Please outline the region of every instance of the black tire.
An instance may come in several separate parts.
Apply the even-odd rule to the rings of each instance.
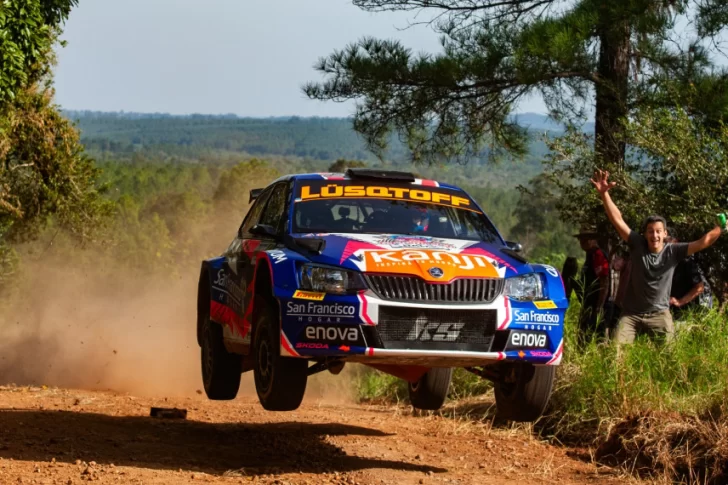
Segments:
[[[264,409],[271,411],[289,411],[297,409],[303,400],[307,383],[308,360],[280,356],[280,344],[281,340],[279,316],[277,312],[262,299],[257,299],[255,304],[264,306],[254,326],[253,345],[252,351],[254,380],[259,400]]]
[[[507,377],[509,382],[495,382],[495,394],[498,417],[519,422],[531,422],[536,420],[543,414],[552,393],[556,366],[536,366],[524,363],[503,364],[503,375]]]
[[[224,345],[223,338],[223,330],[221,325],[210,321],[209,317],[205,317],[201,334],[201,357],[203,384],[207,397],[212,400],[231,400],[235,398],[240,387],[242,367],[242,356],[228,352]]]
[[[432,368],[426,373],[415,383],[409,383],[408,388],[410,402],[414,408],[425,410],[437,410],[441,408],[445,401],[449,390],[453,372],[453,368]]]

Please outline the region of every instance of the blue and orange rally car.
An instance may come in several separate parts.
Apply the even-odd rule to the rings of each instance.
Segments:
[[[326,370],[337,375],[347,362],[361,363],[408,381],[411,404],[419,409],[438,409],[445,401],[454,367],[462,367],[494,382],[498,414],[511,420],[530,421],[540,417],[551,395],[555,367],[562,359],[564,314],[567,306],[561,275],[551,266],[528,264],[519,254],[520,245],[505,241],[475,201],[459,188],[434,181],[417,179],[410,173],[350,168],[346,173],[302,174],[281,177],[265,188],[251,191],[253,204],[224,255],[203,261],[199,280],[197,337],[200,344],[204,387],[209,399],[233,399],[238,392],[242,372],[253,370],[258,399],[267,410],[294,410],[301,404],[309,375]]]

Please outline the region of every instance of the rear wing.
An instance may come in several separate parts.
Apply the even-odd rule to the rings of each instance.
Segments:
[[[415,181],[415,177],[412,173],[399,171],[391,171],[375,169],[351,168],[346,171],[346,175],[351,179],[358,179],[379,180],[383,179],[400,182],[406,182],[411,183]]]
[[[250,194],[249,203],[251,203],[260,196],[260,195],[264,190],[264,188],[256,188],[251,190],[250,189]]]

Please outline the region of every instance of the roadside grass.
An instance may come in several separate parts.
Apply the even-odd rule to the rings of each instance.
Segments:
[[[640,337],[632,344],[619,347],[612,343],[589,342],[581,351],[576,347],[576,324],[579,308],[578,302],[568,310],[565,325],[565,347],[564,360],[558,369],[554,390],[546,414],[532,428],[534,433],[558,443],[591,447],[595,461],[621,468],[628,473],[668,482],[715,484],[728,484],[728,318],[715,311],[694,314],[677,323],[675,339],[668,343]],[[458,368],[454,374],[447,406],[438,414],[478,421],[493,420],[493,405],[461,405],[469,400],[490,392],[492,384]],[[361,402],[407,403],[407,388],[403,380],[364,367],[357,379],[358,396]]]
[[[634,344],[618,347],[613,344],[599,344],[593,341],[581,351],[566,351],[564,360],[557,373],[557,380],[545,421],[546,426],[558,439],[583,441],[583,431],[589,431],[586,436],[598,436],[601,428],[612,420],[646,412],[678,413],[696,415],[711,415],[717,419],[725,414],[728,395],[728,323],[723,315],[713,312],[690,316],[678,324],[674,341],[663,343],[644,337],[639,337]],[[575,319],[571,313],[566,323],[566,349],[576,349]]]

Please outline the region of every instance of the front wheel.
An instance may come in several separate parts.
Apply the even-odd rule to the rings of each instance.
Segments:
[[[408,387],[410,402],[414,408],[424,410],[437,410],[441,408],[444,403],[448,393],[453,373],[453,368],[432,368],[426,373],[415,383],[409,383]]]
[[[240,355],[228,352],[224,345],[222,327],[219,323],[211,322],[207,316],[201,328],[201,357],[203,384],[207,397],[212,400],[231,400],[235,398],[239,390],[242,368],[242,359]]]
[[[531,422],[537,420],[543,413],[549,401],[553,387],[555,372],[555,366],[536,366],[525,363],[503,364],[502,373],[504,379],[495,383],[495,394],[498,417],[521,422]]]
[[[281,339],[280,328],[280,323],[278,315],[266,301],[260,298],[256,300],[255,305],[261,305],[263,309],[260,313],[255,325],[253,337],[253,371],[257,394],[260,402],[264,409],[271,411],[288,411],[297,409],[301,404],[307,384],[308,364],[307,360],[295,358],[281,357],[280,352]]]

